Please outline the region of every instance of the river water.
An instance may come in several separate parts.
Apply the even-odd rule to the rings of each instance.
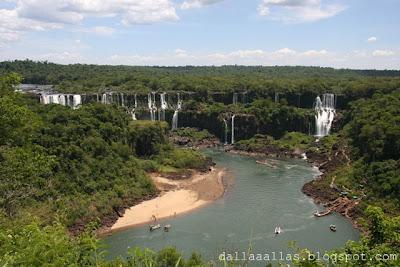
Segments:
[[[165,232],[161,230],[149,233],[147,226],[130,229],[115,233],[102,239],[107,246],[108,257],[112,258],[119,255],[125,256],[127,249],[137,246],[159,250],[167,246],[177,247],[187,257],[194,251],[201,253],[204,259],[216,261],[221,253],[246,252],[251,246],[251,253],[258,253],[267,254],[273,257],[273,252],[277,255],[294,254],[293,250],[289,248],[289,242],[296,241],[298,247],[305,247],[322,253],[328,250],[343,246],[347,240],[359,240],[359,234],[345,218],[339,215],[335,214],[319,218],[314,217],[313,213],[317,210],[323,210],[322,206],[317,205],[300,191],[303,184],[315,177],[319,172],[304,161],[299,159],[281,160],[274,160],[275,168],[268,166],[257,164],[254,158],[226,153],[221,150],[214,149],[205,151],[216,162],[217,166],[227,168],[233,180],[224,197],[208,206],[176,218],[164,220],[161,224],[168,223],[172,225],[170,232]],[[278,235],[274,235],[274,230],[277,225],[281,226],[283,232]],[[329,228],[330,224],[335,224],[338,232],[331,232]],[[251,266],[265,266],[265,262],[254,262]]]

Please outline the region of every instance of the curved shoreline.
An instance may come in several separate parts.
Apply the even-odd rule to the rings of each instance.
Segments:
[[[321,155],[311,153],[307,153],[305,160],[312,166],[318,168],[320,174],[304,184],[301,189],[302,193],[309,197],[317,204],[321,204],[328,207],[332,202],[337,201],[340,197],[339,193],[330,187],[318,188],[314,186],[315,183],[325,178],[328,173],[333,171],[342,164],[340,157],[342,155],[335,154],[331,156],[327,154]],[[231,149],[227,151],[230,153],[254,157],[267,157],[290,158],[301,158],[301,155],[290,150],[286,151],[282,150],[280,154],[261,152],[252,152],[235,149]],[[332,210],[349,220],[353,227],[363,233],[365,233],[365,229],[359,224],[354,214],[348,214],[348,210]],[[354,204],[351,209],[352,211],[355,206],[359,204],[359,201],[354,201]]]
[[[154,217],[158,220],[170,218],[193,211],[194,210],[205,206],[222,197],[225,191],[225,187],[223,179],[226,172],[225,169],[213,168],[208,173],[196,173],[187,179],[181,180],[174,180],[166,178],[157,174],[152,174],[151,177],[157,188],[161,191],[160,195],[150,200],[147,200],[126,210],[123,216],[118,219],[106,233],[111,233],[133,227],[143,225],[150,223],[154,223]]]

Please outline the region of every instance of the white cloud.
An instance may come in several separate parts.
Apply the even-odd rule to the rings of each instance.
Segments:
[[[181,9],[185,9],[198,8],[208,5],[211,5],[220,2],[225,1],[223,0],[187,0],[189,1],[185,1],[180,5]]]
[[[15,9],[11,10],[7,9],[0,9],[0,47],[4,47],[7,43],[18,40],[24,33],[31,31],[44,31],[44,30],[60,28],[62,25],[55,23],[42,22],[30,19],[24,18],[19,17],[17,12]]]
[[[92,17],[117,17],[124,25],[143,24],[147,24],[165,21],[175,21],[179,20],[173,4],[171,0],[109,0],[107,1],[99,0],[14,0],[14,7],[10,9],[0,9],[0,46],[3,46],[10,42],[18,40],[24,33],[34,31],[40,31],[64,27],[67,25],[76,25],[82,23],[84,19]],[[98,26],[86,30],[86,32],[94,33],[100,35],[110,35],[114,32],[113,28]]]
[[[367,41],[368,42],[370,43],[375,42],[377,41],[377,37],[372,36],[368,38]]]
[[[287,55],[295,55],[297,52],[294,50],[287,48],[283,48],[281,49],[280,49],[275,52],[276,54]]]
[[[60,45],[44,54],[40,50],[27,53],[13,49],[0,49],[0,61],[5,60],[24,59],[28,57],[34,60],[47,60],[53,62],[66,64],[73,63],[103,64],[120,65],[151,65],[170,66],[193,65],[255,65],[273,66],[274,65],[295,65],[361,69],[400,69],[400,50],[380,50],[374,51],[362,50],[358,50],[347,52],[335,52],[324,49],[315,49],[302,51],[298,51],[288,48],[284,48],[271,51],[260,49],[220,52],[198,53],[184,50],[179,48],[172,51],[163,53],[141,54],[128,54],[100,55],[101,56],[90,55],[81,44],[64,44],[60,40]],[[40,47],[35,42],[34,47]]]
[[[258,12],[260,16],[264,16],[272,19],[287,22],[308,22],[315,21],[332,17],[345,10],[347,7],[340,4],[323,4],[323,0],[262,0],[258,7]]]
[[[324,56],[328,54],[328,51],[324,49],[318,51],[316,50],[312,50],[306,51],[300,54],[300,55],[304,56],[313,57]]]
[[[395,55],[395,53],[393,51],[389,50],[376,50],[374,51],[373,51],[372,55],[378,57],[386,57]]]
[[[232,52],[226,56],[230,57],[234,57],[233,58],[237,57],[242,58],[262,57],[265,55],[265,51],[261,50],[240,50]]]
[[[302,52],[298,52],[289,48],[284,48],[273,51],[268,51],[260,49],[246,50],[240,50],[224,53],[219,52],[215,53],[197,54],[199,53],[191,53],[185,50],[177,49],[172,53],[144,55],[113,55],[106,60],[107,63],[117,65],[121,64],[134,65],[227,65],[231,64],[250,65],[322,65],[328,58],[334,58],[334,54],[329,52],[326,50],[313,50]]]
[[[153,23],[163,21],[176,21],[178,18],[171,0],[110,0],[106,1],[100,0],[19,0],[16,9],[19,16],[37,20],[39,21],[76,24],[80,22],[87,17],[94,16],[107,16],[120,17],[122,22],[127,25],[134,24],[142,24]]]

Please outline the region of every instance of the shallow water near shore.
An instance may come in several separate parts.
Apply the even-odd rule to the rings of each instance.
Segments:
[[[194,251],[201,253],[204,259],[217,261],[219,253],[247,252],[251,243],[252,253],[268,254],[273,258],[273,251],[277,255],[295,252],[288,247],[289,241],[297,241],[298,246],[321,252],[343,246],[347,240],[359,240],[359,234],[345,218],[337,214],[319,218],[314,217],[313,213],[317,210],[323,210],[322,206],[314,204],[312,200],[301,192],[302,185],[318,175],[318,171],[303,160],[295,159],[279,160],[273,159],[273,167],[256,163],[254,158],[226,153],[217,149],[204,150],[207,155],[211,156],[218,166],[226,168],[233,179],[233,184],[228,189],[224,196],[210,205],[172,219],[161,220],[160,224],[172,224],[170,232],[159,230],[150,233],[147,226],[138,227],[114,233],[103,238],[109,258],[113,258],[120,255],[125,256],[128,249],[136,246],[155,250],[159,250],[167,246],[174,246],[187,257]],[[274,235],[274,230],[277,225],[281,226],[283,232],[278,235]],[[328,229],[330,224],[335,224],[338,232],[332,232]],[[251,266],[265,266],[265,262],[252,262]]]

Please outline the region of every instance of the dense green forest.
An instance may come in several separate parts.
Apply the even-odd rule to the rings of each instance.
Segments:
[[[58,105],[40,105],[33,99],[13,91],[13,85],[23,82],[59,84],[61,90],[77,91],[118,85],[124,90],[156,90],[160,89],[205,91],[220,90],[289,90],[293,92],[339,90],[354,97],[342,119],[344,125],[332,135],[323,138],[316,144],[314,138],[299,131],[307,132],[306,118],[312,117],[312,111],[290,106],[284,100],[276,103],[268,99],[258,99],[246,105],[228,106],[218,103],[189,103],[187,112],[195,114],[188,118],[209,123],[208,117],[229,112],[238,112],[250,126],[254,117],[255,129],[246,129],[248,135],[235,145],[241,149],[256,150],[270,145],[289,150],[298,149],[332,155],[342,146],[352,161],[348,164],[342,164],[318,186],[329,187],[329,177],[336,175],[336,183],[347,188],[355,195],[365,195],[358,209],[367,234],[361,241],[348,243],[345,247],[332,253],[365,253],[369,258],[377,253],[400,253],[400,156],[400,83],[398,71],[359,71],[301,67],[184,67],[174,68],[76,65],[65,66],[44,62],[17,61],[0,63],[0,265],[10,266],[213,266],[196,254],[186,260],[174,248],[166,248],[160,252],[132,249],[127,259],[106,260],[92,231],[100,226],[105,219],[115,215],[119,208],[131,205],[158,193],[146,173],[152,171],[179,172],[187,168],[204,169],[211,162],[197,151],[173,147],[167,138],[169,126],[164,122],[133,121],[123,108],[113,105],[87,104],[76,110]],[[367,262],[360,260],[347,261],[338,259],[333,265],[342,266],[400,266],[400,261],[383,262],[372,258]],[[325,266],[324,262],[301,260],[292,263],[297,266]],[[307,253],[306,249],[299,249],[299,253]],[[194,134],[181,131],[183,135]],[[227,267],[235,264],[226,262]],[[10,71],[21,73],[22,77]]]
[[[150,67],[85,65],[81,64],[69,65],[62,65],[46,62],[26,61],[14,61],[0,62],[0,75],[11,72],[16,72],[22,75],[24,83],[56,85],[57,90],[61,92],[77,92],[125,91],[145,92],[154,91],[178,91],[195,92],[207,99],[207,94],[221,92],[246,92],[250,99],[254,99],[260,96],[272,95],[276,92],[286,94],[292,94],[292,102],[296,103],[299,94],[306,97],[310,94],[314,99],[316,94],[330,92],[343,95],[347,102],[360,97],[372,96],[377,91],[388,93],[400,87],[400,71],[392,70],[381,71],[373,70],[355,70],[297,66],[297,67],[230,66],[214,67],[197,67],[193,66],[179,67]]]
[[[18,93],[14,93],[12,86],[20,81],[19,76],[12,74],[7,76],[2,76],[0,82],[0,205],[0,222],[2,231],[11,231],[17,222],[32,224],[21,230],[20,225],[14,230],[21,231],[25,234],[39,226],[52,225],[56,221],[55,231],[48,234],[66,234],[64,227],[68,227],[71,232],[78,234],[86,229],[101,226],[104,220],[113,219],[120,208],[129,206],[155,195],[157,190],[146,174],[150,171],[161,171],[178,172],[188,169],[207,169],[211,161],[199,153],[188,149],[177,149],[169,143],[167,136],[168,125],[164,122],[133,122],[128,114],[117,107],[98,104],[88,105],[76,110],[58,105],[44,106]],[[18,264],[13,258],[4,258],[10,251],[2,251],[1,265]],[[6,245],[6,240],[0,240],[2,250]],[[19,235],[12,235],[14,245]],[[2,232],[2,238],[11,237]],[[25,265],[30,266],[27,262],[20,262]],[[62,238],[67,240],[68,236]]]

